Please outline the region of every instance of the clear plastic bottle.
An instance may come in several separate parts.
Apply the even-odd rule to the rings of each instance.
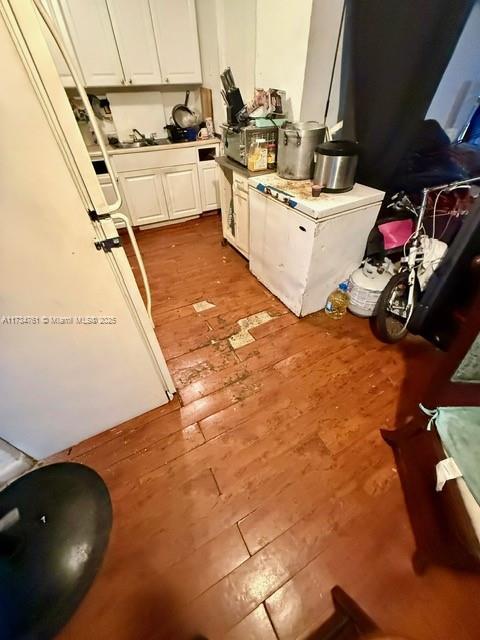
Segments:
[[[333,319],[339,319],[346,314],[349,301],[348,286],[348,282],[343,282],[339,284],[337,289],[328,296],[325,308],[325,313]]]

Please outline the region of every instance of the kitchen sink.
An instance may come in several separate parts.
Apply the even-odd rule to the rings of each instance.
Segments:
[[[139,140],[133,141],[119,141],[111,145],[112,147],[120,149],[129,149],[154,146],[159,146],[165,144],[169,144],[169,141],[166,139],[159,139],[152,141]]]
[[[123,141],[125,142],[119,141],[117,142],[112,144],[113,147],[123,149],[139,148],[142,147],[150,146],[146,141],[140,140],[142,141]]]

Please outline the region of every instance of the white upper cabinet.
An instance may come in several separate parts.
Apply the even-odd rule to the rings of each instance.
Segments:
[[[81,67],[86,85],[91,87],[98,86],[112,86],[125,84],[125,79],[118,51],[110,18],[105,0],[59,0],[65,22],[78,60]],[[137,6],[137,1],[131,3]]]
[[[126,84],[140,85],[161,84],[162,80],[150,9],[149,0],[106,0],[125,76]]]
[[[54,16],[68,48],[74,52],[87,87],[110,87],[122,85],[148,85],[201,83],[202,78],[195,6],[194,0],[43,0]],[[49,43],[65,87],[73,84],[66,69]]]
[[[196,16],[194,0],[150,0],[151,11],[162,75],[164,83],[178,84],[201,83],[202,79]]]
[[[74,87],[75,83],[66,63],[58,47],[49,30],[41,18],[39,19],[44,36],[63,85],[66,87]],[[74,52],[60,11],[58,5],[52,0],[42,0],[42,3],[57,30],[61,36],[68,53],[77,66],[77,71],[79,66]]]

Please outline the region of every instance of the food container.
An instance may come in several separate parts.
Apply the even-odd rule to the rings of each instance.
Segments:
[[[332,141],[325,142],[317,146],[315,150],[316,161],[314,175],[314,179],[315,183],[321,185],[323,191],[330,192],[345,192],[351,190],[355,183],[355,175],[358,159],[358,143],[353,141],[345,140]]]
[[[314,153],[317,146],[324,140],[325,134],[325,128],[315,121],[307,121],[305,122],[285,122],[279,129],[277,157],[277,172],[279,176],[286,179],[301,180],[311,179],[313,175],[314,163]]]
[[[263,171],[267,169],[268,159],[268,154],[266,140],[258,138],[258,139],[252,141],[248,155],[247,166],[248,170],[252,172],[259,171]]]

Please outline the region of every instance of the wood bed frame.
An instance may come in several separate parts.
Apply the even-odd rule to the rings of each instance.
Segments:
[[[410,423],[393,431],[381,430],[382,436],[393,450],[417,546],[412,560],[416,573],[423,573],[431,562],[465,570],[480,569],[480,544],[469,517],[456,482],[447,482],[441,493],[435,491],[436,479],[435,464],[446,457],[436,429],[425,430],[429,418],[419,411]],[[480,332],[480,259],[476,258],[471,265],[476,277],[477,290],[468,309],[459,316],[461,327],[448,352],[444,354],[422,399],[424,406],[431,408],[442,406],[480,406],[480,383],[453,381],[452,377],[468,352]]]

